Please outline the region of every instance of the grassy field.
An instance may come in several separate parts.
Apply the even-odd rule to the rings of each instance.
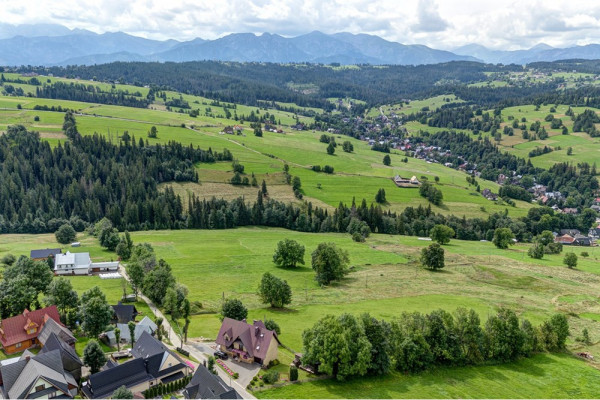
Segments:
[[[329,380],[321,380],[290,385],[281,388],[252,392],[258,398],[350,398],[354,399],[369,398],[506,398],[595,398],[600,390],[600,371],[590,367],[583,361],[567,355],[555,355],[541,354],[528,359],[524,359],[510,364],[459,368],[442,368],[412,376],[395,373],[382,377],[374,377],[354,379],[342,383]]]
[[[600,283],[599,249],[587,249],[591,256],[580,260],[578,268],[572,271],[562,265],[562,256],[547,256],[541,260],[530,259],[526,254],[529,245],[520,245],[508,250],[498,250],[490,242],[470,242],[454,240],[446,247],[447,268],[443,272],[433,273],[421,269],[417,262],[421,248],[430,243],[414,237],[373,235],[364,243],[355,243],[345,234],[313,234],[266,228],[241,228],[232,230],[166,231],[135,232],[131,235],[136,243],[147,242],[152,244],[158,256],[169,262],[176,277],[190,288],[190,300],[201,301],[206,314],[194,315],[189,337],[214,337],[220,324],[216,314],[223,297],[239,297],[250,309],[250,319],[275,318],[283,328],[282,341],[296,350],[301,349],[301,332],[325,314],[349,311],[356,313],[368,312],[390,320],[403,311],[429,311],[439,307],[452,311],[459,306],[474,308],[484,317],[502,305],[509,306],[537,324],[558,309],[582,318],[571,317],[574,335],[586,326],[593,336],[600,336],[600,330],[590,316],[600,315],[600,305],[597,294]],[[319,243],[326,241],[335,243],[349,252],[352,272],[343,281],[326,288],[319,287],[314,280],[314,273],[308,265],[293,269],[277,269],[272,262],[272,255],[277,243],[284,236],[298,241],[306,247],[305,259],[309,264],[310,254]],[[294,294],[292,304],[284,310],[267,308],[257,299],[256,290],[263,272],[270,272],[288,281]],[[28,254],[30,249],[56,246],[53,235],[2,235],[0,254]],[[73,284],[80,293],[96,284],[102,287],[111,303],[118,301],[123,293],[119,280],[102,280],[96,277],[73,277]],[[95,238],[81,236],[82,251],[90,251],[93,260],[109,260],[111,254],[100,249]]]

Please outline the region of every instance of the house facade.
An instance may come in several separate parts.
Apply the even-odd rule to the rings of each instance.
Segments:
[[[24,310],[22,314],[2,320],[0,324],[0,342],[6,354],[13,354],[24,350],[39,343],[38,336],[43,328],[44,324],[50,319],[60,324],[60,319],[57,307],[53,305],[45,308],[33,311]]]
[[[263,365],[267,365],[273,360],[277,358],[279,341],[276,332],[267,329],[262,321],[253,320],[253,324],[248,324],[245,320],[239,321],[225,317],[216,340],[217,348],[242,362],[251,363],[257,363]]]

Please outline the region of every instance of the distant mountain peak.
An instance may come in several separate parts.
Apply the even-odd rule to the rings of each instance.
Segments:
[[[198,38],[183,42],[172,40],[162,41],[147,39],[122,32],[106,32],[101,34],[81,29],[70,29],[60,25],[47,24],[31,25],[13,25],[0,22],[0,65],[63,65],[67,63],[102,63],[116,61],[146,60],[179,62],[201,60],[284,62],[300,62],[358,64],[389,64],[412,65],[442,63],[452,61],[468,61],[511,64],[523,64],[539,61],[550,61],[573,58],[600,59],[600,45],[576,46],[559,50],[542,42],[527,50],[506,51],[489,49],[477,43],[471,43],[449,51],[441,50],[418,44],[408,45],[387,40],[372,34],[342,32],[329,34],[316,30],[294,37],[285,37],[271,31],[258,34],[246,32],[242,33],[232,33],[214,40]]]

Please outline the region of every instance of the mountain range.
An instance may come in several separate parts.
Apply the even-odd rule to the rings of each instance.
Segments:
[[[471,61],[508,64],[523,64],[539,61],[553,61],[563,59],[600,59],[600,45],[593,44],[566,48],[554,48],[542,43],[530,49],[513,51],[491,50],[475,43],[460,47],[451,52],[432,48],[422,45],[406,45],[389,41],[375,35],[343,33],[327,34],[317,31],[291,38],[269,33],[258,35],[250,33],[235,33],[213,40],[196,39],[182,42],[174,40],[159,41],[134,36],[121,32],[98,34],[90,31],[78,29],[72,30],[60,25],[49,24],[15,25],[0,23],[0,65],[14,66],[23,65],[90,65],[121,61],[144,61],[177,62],[204,60],[213,60],[247,62],[273,62],[277,63],[298,62],[381,65],[386,64],[412,65],[441,63],[451,61]]]

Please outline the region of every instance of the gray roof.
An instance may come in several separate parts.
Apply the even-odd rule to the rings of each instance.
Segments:
[[[155,323],[147,317],[143,317],[145,318],[136,325],[134,333],[136,343],[141,337],[144,332],[152,335],[156,331],[157,327]],[[115,326],[121,330],[121,339],[128,343],[130,342],[130,336],[128,324],[123,324],[119,323]],[[114,330],[105,332],[105,333],[111,344],[111,345],[116,344],[116,338]]]
[[[71,397],[69,390],[69,385],[77,385],[71,374],[64,371],[59,350],[54,350],[40,354],[31,358],[23,358],[17,362],[0,368],[3,380],[3,393],[6,398],[25,398],[28,393],[39,379],[43,379],[57,388],[66,396]]]
[[[87,268],[91,263],[90,256],[88,252],[80,253],[72,253],[68,251],[64,254],[57,254],[55,257],[55,268],[59,265],[73,265],[77,268]]]
[[[185,398],[190,399],[240,399],[242,398],[234,389],[229,386],[217,375],[211,373],[207,368],[200,364],[197,369],[192,379],[183,392]]]
[[[57,254],[61,253],[62,250],[60,248],[57,248],[53,249],[39,249],[31,250],[30,253],[30,258],[36,259],[41,258],[46,258],[50,256],[54,256]]]
[[[124,385],[129,388],[153,379],[161,379],[167,382],[171,379],[177,379],[184,376],[182,371],[189,366],[183,362],[161,369],[164,363],[169,354],[173,354],[179,361],[180,359],[163,344],[144,331],[141,338],[131,351],[135,358],[125,363],[112,366],[108,366],[102,371],[90,376],[88,383],[81,388],[87,398],[104,398],[108,397],[119,387]]]
[[[135,320],[135,318],[138,314],[138,312],[134,305],[128,304],[123,304],[120,302],[116,305],[111,305],[112,310],[113,308],[115,319],[120,323],[127,323]]]
[[[38,339],[43,346],[45,346],[46,342],[52,333],[56,335],[62,340],[68,344],[72,344],[76,342],[76,339],[73,334],[69,329],[55,321],[51,318],[49,318],[44,325],[38,336]]]
[[[145,364],[145,360],[141,359],[135,359],[130,361],[91,375],[86,385],[81,388],[87,398],[109,398],[115,390],[121,386],[132,387],[144,382],[151,380],[152,376],[148,374]]]
[[[45,353],[56,350],[60,351],[62,361],[64,367],[66,363],[69,367],[76,366],[83,366],[83,363],[77,354],[74,348],[69,345],[60,339],[56,334],[52,333],[49,337],[46,343],[42,349],[41,349],[40,353]]]
[[[143,332],[139,339],[135,342],[134,346],[131,350],[132,355],[137,358],[143,358],[155,355],[156,354],[163,353],[166,351],[170,352],[170,350],[160,341],[156,339],[146,332]]]

